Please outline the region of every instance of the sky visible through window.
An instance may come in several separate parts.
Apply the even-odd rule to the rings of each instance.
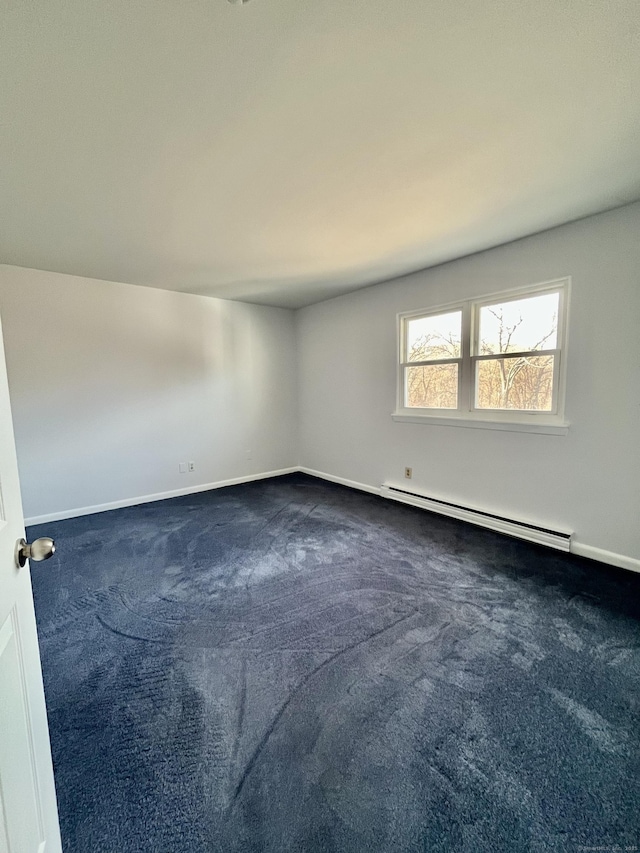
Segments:
[[[429,316],[409,321],[407,325],[407,360],[411,361],[450,358],[459,358],[461,347],[461,310],[449,313]]]
[[[475,363],[473,385],[474,406],[479,409],[534,411],[553,411],[555,354],[527,355],[556,349],[558,344],[558,316],[560,305],[560,293],[555,291],[479,306],[473,320],[479,324],[475,356],[484,356]],[[406,363],[435,362],[462,358],[462,310],[409,319],[406,323]],[[407,366],[405,373],[405,405],[410,407],[454,409],[458,406],[460,371],[458,363]]]
[[[480,311],[480,349],[478,354],[485,354],[505,352],[522,352],[541,349],[555,349],[557,342],[557,321],[559,301],[559,293],[550,293],[482,307]]]

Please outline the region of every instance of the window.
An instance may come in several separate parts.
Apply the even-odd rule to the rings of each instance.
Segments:
[[[569,281],[563,280],[442,307],[433,311],[400,315],[400,359],[396,419],[450,422],[456,425],[477,426],[547,432],[566,432],[563,416],[564,386],[564,342],[566,338],[566,309]]]

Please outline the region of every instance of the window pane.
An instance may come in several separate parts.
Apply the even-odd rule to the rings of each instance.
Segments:
[[[488,359],[476,362],[476,407],[482,409],[497,409],[543,411],[552,411],[553,394],[554,355],[528,357]]]
[[[528,351],[544,349],[555,349],[557,344],[557,323],[559,304],[559,292],[538,295],[481,307],[479,313],[479,348],[478,355]]]
[[[406,361],[420,361],[453,358],[459,358],[461,350],[461,310],[450,313],[435,315],[408,320],[406,324]]]
[[[432,365],[417,367],[409,367],[405,369],[406,391],[406,407],[456,409],[458,394],[458,364],[446,364],[444,365]]]

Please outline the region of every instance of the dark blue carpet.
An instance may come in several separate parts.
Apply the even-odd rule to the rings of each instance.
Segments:
[[[555,851],[640,846],[640,768],[638,743],[640,654],[640,577],[300,475],[295,475],[31,528],[30,536],[53,534],[59,547],[55,558],[32,568],[65,853],[188,853],[252,851],[394,851]]]

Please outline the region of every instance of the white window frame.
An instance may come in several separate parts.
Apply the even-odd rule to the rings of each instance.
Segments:
[[[401,313],[397,316],[398,330],[398,358],[396,411],[391,415],[395,421],[450,426],[555,434],[567,434],[569,425],[564,418],[565,405],[568,317],[570,276],[551,281],[484,295],[465,300],[432,307],[425,310]],[[499,355],[478,355],[479,314],[482,307],[496,303],[501,303],[551,292],[559,292],[557,339],[555,348],[531,352],[541,355],[554,355],[554,367],[552,411],[538,411],[483,409],[477,408],[475,398],[476,389],[475,382],[476,366],[479,361],[496,359]],[[461,358],[416,362],[405,362],[407,325],[409,320],[452,312],[462,311]],[[447,363],[459,363],[458,404],[457,409],[406,407],[405,367]],[[507,357],[519,356],[526,353],[508,353]]]

